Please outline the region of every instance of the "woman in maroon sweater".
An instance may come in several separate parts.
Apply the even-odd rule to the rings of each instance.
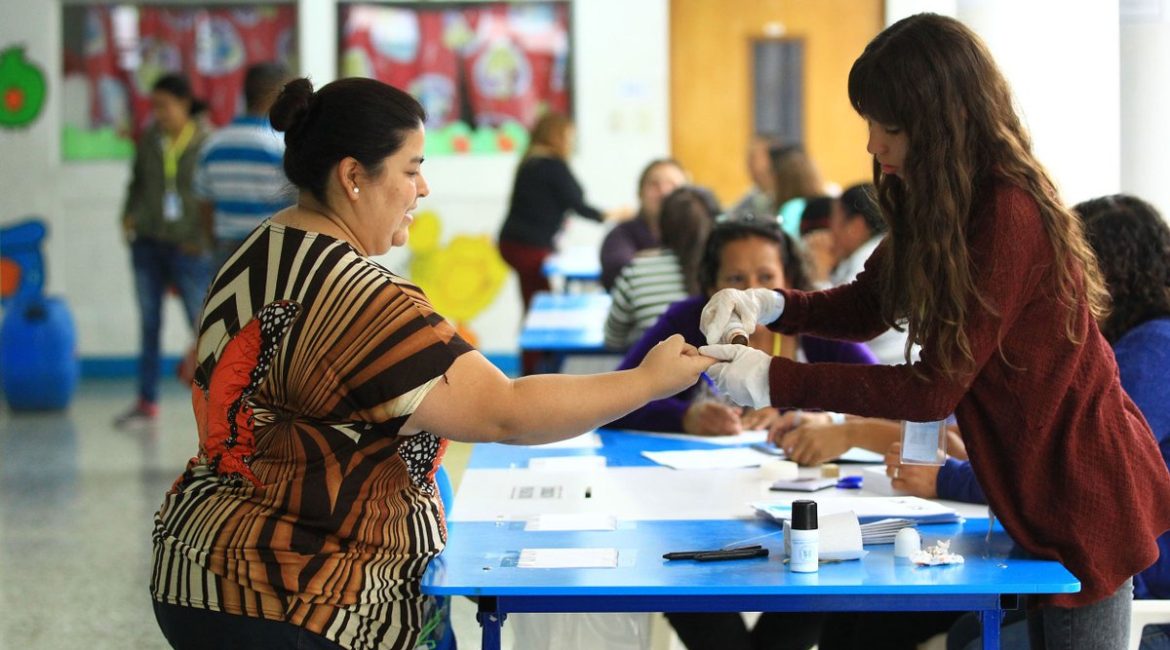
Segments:
[[[1157,560],[1156,538],[1170,527],[1170,478],[1146,421],[1120,386],[1115,359],[1095,323],[1107,304],[1102,280],[1079,220],[1058,201],[1052,181],[1031,152],[1030,139],[1013,110],[1011,92],[980,38],[954,19],[924,13],[895,23],[872,41],[850,71],[849,92],[853,106],[867,121],[877,194],[890,232],[853,283],[823,292],[727,290],[712,296],[701,322],[707,341],[718,344],[739,320],[749,331],[760,321],[783,333],[804,332],[830,338],[865,341],[897,323],[908,330],[909,340],[922,346],[921,361],[896,367],[793,363],[742,345],[709,345],[701,352],[726,361],[708,371],[720,387],[743,405],[812,408],[923,422],[956,416],[974,469],[992,508],[1016,543],[1034,555],[1061,562],[1083,583],[1081,593],[1041,598],[1029,615],[1034,648],[1126,648],[1132,576]]]

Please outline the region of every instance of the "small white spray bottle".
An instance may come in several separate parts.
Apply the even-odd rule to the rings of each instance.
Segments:
[[[817,505],[815,501],[807,500],[797,500],[792,503],[792,509],[789,569],[799,573],[817,572],[819,568],[819,534],[817,516]]]

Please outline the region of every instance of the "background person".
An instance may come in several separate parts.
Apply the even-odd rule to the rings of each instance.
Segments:
[[[602,286],[608,291],[612,289],[618,275],[639,251],[655,248],[661,246],[662,230],[658,221],[663,200],[673,191],[687,183],[687,174],[679,162],[673,159],[665,158],[651,161],[643,170],[638,181],[639,208],[634,218],[617,225],[607,234],[602,243],[600,254]]]
[[[189,323],[194,327],[211,275],[210,241],[200,219],[199,202],[192,186],[196,167],[206,133],[197,117],[207,106],[193,96],[189,81],[181,75],[168,74],[155,81],[150,96],[153,123],[138,141],[121,219],[124,236],[129,244],[139,316],[141,349],[138,366],[138,395],[135,403],[115,419],[115,427],[132,428],[155,422],[158,412],[158,384],[161,365],[162,300],[170,287],[177,291]]]
[[[720,211],[718,201],[709,189],[693,186],[685,186],[671,192],[663,202],[660,218],[663,232],[662,247],[639,252],[620,273],[611,292],[613,300],[605,325],[605,341],[608,348],[623,351],[639,339],[642,335],[672,303],[692,295],[700,295],[698,269],[709,234]]]
[[[273,130],[268,118],[268,112],[277,95],[290,77],[287,67],[277,63],[261,63],[249,67],[245,74],[244,91],[246,112],[210,136],[203,148],[195,178],[195,191],[202,200],[200,208],[209,237],[214,243],[214,269],[221,267],[255,227],[281,209],[295,202],[295,194],[282,169],[284,146],[283,138]]]

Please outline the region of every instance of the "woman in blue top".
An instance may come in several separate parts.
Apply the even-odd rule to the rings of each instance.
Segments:
[[[698,269],[701,294],[673,304],[628,351],[619,368],[634,368],[656,343],[678,332],[692,345],[702,345],[705,340],[699,328],[700,314],[710,295],[723,288],[808,288],[809,280],[803,261],[791,239],[772,221],[735,221],[718,224],[710,234]],[[696,435],[734,435],[746,430],[785,426],[775,408],[744,412],[740,408],[715,400],[696,400],[701,388],[697,385],[672,397],[652,402],[608,425],[612,427],[649,431],[684,432]],[[808,336],[786,336],[759,326],[749,339],[751,345],[774,355],[809,362],[876,363],[876,358],[864,344],[829,340]]]
[[[1087,238],[1097,257],[1111,300],[1111,311],[1100,324],[1101,331],[1112,346],[1118,365],[1122,386],[1146,418],[1157,439],[1164,459],[1170,467],[1170,402],[1165,391],[1170,384],[1170,228],[1151,205],[1135,197],[1121,194],[1089,200],[1074,207],[1084,222]],[[950,460],[942,467],[898,465],[896,449],[887,456],[891,476],[897,468],[899,477],[891,480],[894,488],[922,496],[982,503],[987,502],[968,462]],[[1135,599],[1170,599],[1170,531],[1157,538],[1161,553],[1158,561],[1134,577]],[[947,643],[950,649],[978,647],[978,621],[963,619],[953,628]],[[1147,626],[1140,647],[1144,650],[1170,650],[1170,626]],[[1028,648],[1026,624],[1022,621],[1005,627],[1002,648]]]

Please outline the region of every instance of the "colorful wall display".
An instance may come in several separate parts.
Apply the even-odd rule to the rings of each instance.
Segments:
[[[487,235],[456,235],[446,245],[442,245],[442,220],[433,210],[417,213],[410,229],[409,248],[412,254],[409,266],[411,280],[423,289],[436,311],[455,323],[459,333],[473,345],[477,344],[477,337],[470,327],[470,322],[494,302],[508,277],[508,268],[499,255],[492,238]]]
[[[32,124],[40,114],[44,104],[46,92],[45,77],[40,67],[26,58],[23,47],[11,46],[0,51],[0,128],[24,128]]]
[[[250,64],[276,60],[292,65],[296,44],[296,7],[289,5],[197,8],[181,6],[98,5],[66,8],[64,72],[67,80],[80,80],[85,92],[87,109],[79,123],[66,122],[63,140],[65,159],[113,158],[132,156],[133,140],[150,122],[149,88],[164,74],[180,71],[190,79],[195,96],[209,103],[208,117],[214,126],[224,125],[243,110],[242,90],[245,71]]]
[[[570,88],[569,5],[565,2],[540,3],[478,3],[473,5],[431,6],[344,5],[341,9],[340,75],[373,77],[404,89],[416,96],[428,111],[428,155],[511,152],[527,146],[527,129],[546,109],[571,113]]]

